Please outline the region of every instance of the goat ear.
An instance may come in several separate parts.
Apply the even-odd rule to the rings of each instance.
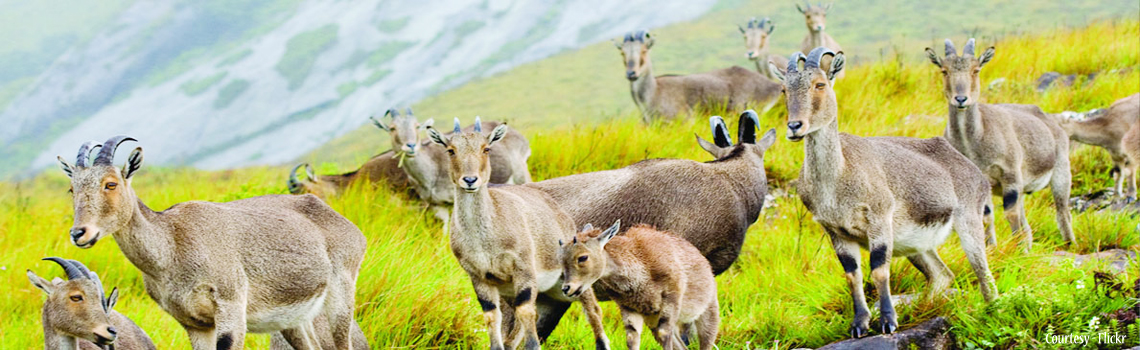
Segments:
[[[797,10],[801,13],[805,13],[805,10],[803,9],[802,8],[799,4],[796,4],[796,6]]]
[[[429,137],[433,142],[441,145],[447,148],[448,144],[443,135],[439,133],[436,129],[429,126],[427,130]]]
[[[647,37],[645,45],[646,45],[646,49],[651,49],[653,46],[655,42],[655,38],[652,37],[647,34],[646,33],[646,37]]]
[[[143,159],[142,148],[137,146],[130,154],[126,163],[124,164],[122,172],[125,179],[130,180],[133,175],[141,168],[141,164]]]
[[[935,65],[942,68],[942,64],[941,59],[937,54],[932,48],[927,47],[925,50],[927,56],[931,62]]]
[[[488,137],[488,146],[492,145],[496,142],[504,138],[508,130],[507,124],[501,124],[495,128]]]
[[[611,41],[618,50],[622,50],[622,44],[613,39],[611,39]]]
[[[702,138],[698,135],[694,134],[700,147],[715,157],[720,153],[721,148],[710,142]]]
[[[420,129],[425,129],[429,128],[434,125],[434,119],[427,119],[420,125]]]
[[[104,302],[107,311],[111,311],[116,304],[119,296],[118,289],[116,286]]]
[[[581,231],[581,232],[585,232],[589,231],[593,229],[593,227],[591,223],[588,223],[584,225]]]
[[[778,81],[782,83],[785,81],[785,77],[784,73],[780,70],[780,67],[770,60],[768,62],[769,67],[769,71],[776,77]]]
[[[828,76],[829,80],[834,81],[835,77],[844,69],[845,65],[845,57],[842,51],[834,54],[831,64],[831,66],[828,71]]]
[[[995,52],[995,48],[996,47],[992,46],[985,50],[980,58],[980,62],[979,67],[983,66],[987,63],[994,57]]]
[[[317,181],[318,179],[313,170],[311,166],[307,163],[304,164],[305,172],[306,176],[312,181]]]
[[[620,229],[620,219],[600,234],[598,238],[598,243],[603,247],[617,234]]]
[[[738,24],[738,28],[741,33],[744,34],[746,33],[746,31],[743,27]]]
[[[65,161],[62,157],[58,156],[57,155],[57,159],[60,165],[61,170],[70,178],[72,177],[73,173],[73,167]]]
[[[391,132],[391,131],[390,127],[386,125],[382,122],[374,117],[375,116],[370,116],[369,118],[375,126],[387,132]]]
[[[768,27],[767,33],[770,34],[774,31],[774,27],[776,27],[772,24],[769,24],[769,29]]]
[[[773,145],[776,140],[776,130],[773,128],[768,130],[756,144],[757,147],[764,151],[768,149]]]
[[[53,293],[56,287],[55,283],[50,282],[40,277],[30,270],[27,270],[27,276],[32,284],[36,287],[44,292],[49,295]]]

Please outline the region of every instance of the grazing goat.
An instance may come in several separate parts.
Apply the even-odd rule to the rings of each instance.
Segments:
[[[539,293],[567,303],[574,300],[558,291],[561,270],[558,258],[558,240],[574,236],[574,222],[547,194],[532,188],[521,186],[489,186],[488,180],[492,172],[489,154],[498,141],[507,136],[507,126],[501,123],[487,135],[483,135],[480,124],[476,123],[472,131],[462,132],[457,118],[452,136],[445,136],[432,128],[428,129],[430,138],[445,148],[449,158],[449,177],[454,186],[455,199],[450,224],[450,246],[460,265],[469,275],[482,310],[492,349],[504,349],[503,331],[508,335],[506,343],[512,350],[525,340],[525,349],[538,349],[540,341],[536,329],[536,298]],[[586,291],[578,297],[594,331],[597,348],[609,348],[601,321],[601,309],[592,291]]]
[[[316,176],[310,164],[304,163],[298,164],[292,169],[288,182],[288,191],[293,194],[302,194],[311,193],[321,198],[328,198],[338,195],[359,181],[365,181],[370,185],[386,184],[388,188],[396,192],[405,193],[412,189],[412,184],[399,166],[399,159],[396,153],[392,151],[387,151],[373,157],[356,170],[348,173]],[[298,179],[297,174],[300,168],[304,168],[305,179]]]
[[[71,241],[80,248],[91,248],[101,238],[113,235],[126,258],[143,273],[144,284],[150,297],[185,328],[194,349],[229,349],[243,346],[246,332],[265,333],[280,331],[294,348],[311,349],[312,318],[319,313],[327,317],[337,349],[351,349],[355,284],[367,242],[358,228],[314,195],[267,195],[223,203],[193,201],[177,204],[162,212],[151,211],[132,190],[131,182],[142,164],[142,148],[134,148],[121,171],[112,164],[115,151],[120,143],[135,140],[126,136],[117,136],[106,141],[92,164],[88,164],[89,153],[97,143],[89,142],[81,146],[74,167],[59,157],[62,170],[70,177],[74,206],[74,224],[70,232]]]
[[[940,258],[937,249],[946,239],[952,229],[958,234],[962,247],[980,284],[981,293],[988,302],[998,295],[985,255],[986,224],[992,225],[988,179],[943,138],[919,139],[899,137],[861,137],[838,132],[838,109],[833,85],[837,74],[844,68],[844,56],[819,46],[805,58],[800,52],[791,56],[784,82],[787,105],[787,139],[794,141],[804,140],[804,161],[796,187],[802,202],[830,237],[837,256],[844,270],[854,303],[854,318],[850,331],[852,337],[862,337],[868,333],[870,315],[863,292],[863,277],[859,261],[861,246],[870,251],[871,276],[879,295],[880,329],[883,334],[892,333],[897,328],[897,319],[890,297],[890,261],[893,256],[904,255],[926,277],[930,295],[942,292],[953,282],[953,274]],[[820,66],[825,56],[832,56],[831,67]]]
[[[619,305],[626,332],[627,349],[638,349],[643,325],[650,325],[658,342],[665,349],[686,349],[687,334],[680,334],[677,324],[685,325],[680,329],[697,328],[700,350],[712,349],[718,332],[719,316],[715,279],[708,261],[688,241],[671,234],[655,230],[648,226],[637,225],[616,238],[620,225],[620,220],[604,231],[593,228],[589,223],[569,242],[561,245],[560,255],[565,278],[561,289],[568,296],[575,296],[593,288],[600,294],[606,294]]]
[[[768,49],[768,39],[770,35],[774,30],[774,26],[768,18],[759,21],[754,17],[748,23],[747,29],[738,25],[738,27],[744,36],[748,59],[754,62],[757,68],[757,72],[773,81],[777,80],[776,75],[769,71],[768,61],[773,62],[778,69],[784,69],[781,67],[786,67],[787,61],[784,57],[777,55],[771,55]]]
[[[803,40],[801,46],[801,52],[809,52],[817,47],[824,47],[835,52],[843,52],[842,47],[832,37],[825,33],[827,12],[831,9],[832,4],[823,5],[818,3],[815,7],[805,1],[806,9],[797,4],[796,6],[798,11],[804,15],[809,34]],[[835,79],[841,79],[845,76],[845,72],[841,71]],[[830,66],[830,61],[825,61],[820,64],[825,67]],[[830,60],[830,58],[825,59]]]
[[[983,66],[993,58],[995,50],[991,45],[980,57],[975,57],[974,40],[970,38],[960,57],[949,38],[945,42],[945,54],[942,58],[931,48],[924,49],[932,63],[941,69],[944,85],[943,92],[949,106],[949,118],[945,132],[946,139],[961,153],[989,177],[994,193],[1002,196],[1005,217],[1015,233],[1019,231],[1024,233],[1024,248],[1027,252],[1032,246],[1032,232],[1025,213],[1024,196],[1049,186],[1052,192],[1058,227],[1064,241],[1070,243],[1075,240],[1072,232],[1069,199],[1071,181],[1068,136],[1055,119],[1046,114],[1037,106],[1029,105],[980,103],[981,84],[979,74]]]
[[[28,270],[27,276],[33,285],[48,295],[43,307],[42,318],[45,344],[44,348],[50,350],[105,349],[135,350],[156,348],[147,334],[128,318],[113,309],[118,299],[118,288],[113,289],[109,296],[106,295],[98,276],[81,263],[56,257],[42,259],[57,262],[64,270],[68,279],[64,281],[58,278],[49,281]]]
[[[738,111],[753,105],[760,105],[765,112],[777,102],[779,95],[779,85],[755,72],[738,66],[698,74],[654,76],[649,53],[655,41],[645,30],[626,34],[622,43],[615,45],[620,51],[626,66],[626,77],[631,83],[631,93],[634,101],[642,113],[644,123],[657,119],[671,119],[680,114],[690,113],[695,105],[722,106],[729,111]]]
[[[1058,121],[1069,136],[1070,140],[1101,147],[1108,151],[1114,163],[1114,167],[1112,173],[1115,178],[1115,193],[1120,197],[1126,199],[1135,199],[1137,194],[1136,189],[1136,175],[1139,164],[1126,155],[1123,140],[1124,135],[1131,127],[1140,123],[1140,92],[1116,101],[1107,109],[1102,109],[1087,113],[1086,118],[1081,120],[1065,117],[1065,113],[1059,115]]]
[[[404,116],[394,109],[387,110],[388,123],[372,118],[374,125],[390,134],[393,149],[403,157],[401,167],[421,199],[429,204],[436,217],[442,221],[448,218],[448,209],[452,204],[455,186],[450,180],[447,167],[448,155],[442,147],[433,147],[430,142],[421,143],[418,130],[429,128],[434,122],[431,118],[420,124],[409,107]],[[504,138],[498,142],[489,155],[492,169],[490,183],[499,184],[519,184],[530,182],[530,175],[526,165],[530,154],[529,143],[521,133],[511,129]],[[492,129],[501,123],[488,121],[485,126]]]
[[[758,139],[755,132],[759,122],[757,114],[750,110],[741,114],[738,134],[739,144],[733,144],[721,117],[710,118],[715,144],[697,137],[698,143],[717,159],[706,163],[682,159],[649,159],[618,169],[566,176],[525,185],[548,193],[576,222],[585,223],[621,222],[646,224],[677,235],[693,244],[710,263],[715,275],[729,269],[740,253],[748,227],[758,219],[767,193],[767,181],[764,166],[764,153],[775,141],[775,129],[770,130]],[[540,335],[545,338],[556,326],[570,304],[539,297]]]

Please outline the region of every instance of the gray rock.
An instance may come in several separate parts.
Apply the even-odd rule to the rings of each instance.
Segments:
[[[953,335],[950,331],[951,326],[948,320],[942,317],[936,317],[917,326],[888,335],[879,335],[857,339],[849,339],[824,346],[819,350],[891,349],[910,349],[914,347],[921,349],[952,349],[955,343]]]

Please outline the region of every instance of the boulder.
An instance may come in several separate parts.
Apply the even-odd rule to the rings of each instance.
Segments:
[[[950,331],[951,326],[948,320],[943,317],[937,317],[914,327],[891,334],[873,336],[856,339],[849,339],[827,345],[818,350],[822,350],[889,349],[899,349],[903,350],[912,348],[927,349],[952,349],[955,345],[954,337]]]

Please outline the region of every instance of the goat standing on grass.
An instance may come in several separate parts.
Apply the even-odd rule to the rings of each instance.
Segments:
[[[919,139],[896,137],[863,137],[838,132],[838,109],[833,86],[836,76],[844,67],[844,57],[820,46],[805,58],[800,52],[792,55],[784,79],[788,116],[788,140],[805,142],[804,160],[797,186],[802,202],[828,234],[845,273],[854,303],[854,318],[850,331],[851,336],[857,338],[868,334],[870,314],[863,293],[863,277],[859,261],[861,246],[870,251],[871,275],[879,295],[880,331],[885,334],[896,331],[897,319],[890,297],[890,261],[892,256],[906,256],[926,277],[930,294],[943,292],[953,281],[953,274],[938,255],[937,249],[946,239],[953,228],[980,284],[981,293],[988,302],[998,296],[985,254],[986,223],[992,225],[992,214],[989,208],[989,184],[985,176],[943,138]],[[825,56],[833,56],[831,67],[820,67]]]
[[[64,281],[58,278],[48,282],[28,269],[27,276],[33,285],[47,294],[42,313],[45,345],[46,350],[74,350],[78,349],[91,350],[116,349],[122,350],[155,349],[155,346],[147,334],[128,318],[113,309],[118,299],[118,288],[114,289],[107,297],[98,276],[81,263],[56,257],[42,259],[57,262],[64,270],[68,279]]]
[[[620,220],[604,231],[594,228],[589,223],[569,242],[562,244],[560,254],[565,278],[562,289],[567,296],[575,296],[593,288],[601,294],[607,295],[619,305],[627,336],[627,349],[638,349],[643,325],[650,325],[657,341],[665,349],[686,349],[687,335],[678,329],[677,324],[683,325],[681,330],[696,327],[700,350],[712,349],[718,333],[719,315],[715,280],[708,262],[695,247],[683,239],[671,234],[655,230],[648,226],[637,225],[616,238],[620,225]]]
[[[1116,101],[1107,109],[1094,111],[1083,120],[1072,119],[1059,115],[1058,121],[1069,136],[1070,140],[1101,147],[1108,151],[1114,164],[1112,174],[1115,179],[1115,192],[1117,196],[1129,200],[1133,200],[1137,197],[1136,186],[1136,179],[1138,163],[1125,154],[1124,134],[1131,128],[1140,123],[1140,92]]]
[[[449,177],[454,186],[455,199],[451,219],[450,246],[461,267],[468,273],[483,312],[491,349],[504,349],[503,332],[507,334],[506,346],[512,350],[525,340],[525,349],[540,349],[540,341],[536,329],[536,298],[539,293],[568,303],[576,299],[564,296],[558,289],[561,271],[558,255],[558,240],[574,236],[574,222],[547,194],[532,188],[520,186],[489,186],[488,181],[492,172],[489,154],[508,131],[506,125],[499,125],[485,136],[478,121],[471,132],[462,132],[457,118],[453,133],[447,137],[432,128],[428,129],[430,138],[445,148],[449,158]],[[592,291],[588,290],[578,296],[596,337],[596,346],[601,350],[609,347],[601,321],[601,309]]]
[[[74,206],[74,224],[70,232],[71,241],[80,248],[91,248],[101,238],[114,234],[125,257],[142,272],[146,290],[152,299],[184,327],[195,350],[242,348],[246,332],[266,333],[279,331],[294,348],[306,349],[315,347],[311,319],[320,313],[329,319],[331,335],[338,349],[352,349],[351,336],[356,280],[367,242],[358,228],[314,195],[267,195],[223,203],[193,201],[177,204],[162,212],[151,211],[134,193],[131,183],[142,163],[142,147],[134,149],[121,171],[112,164],[115,151],[121,142],[135,140],[125,136],[117,136],[105,142],[92,164],[88,164],[89,152],[98,146],[94,141],[81,145],[74,167],[59,158],[62,170],[70,177]]]
[[[754,17],[748,23],[747,29],[741,26],[737,26],[744,37],[748,59],[754,62],[757,68],[757,72],[773,81],[777,81],[777,76],[769,70],[770,65],[768,63],[770,60],[779,69],[783,69],[787,64],[787,59],[778,55],[771,55],[768,49],[768,40],[775,27],[767,17],[759,21]]]
[[[945,56],[941,57],[930,48],[924,49],[932,63],[941,69],[944,85],[944,94],[949,106],[949,118],[944,136],[954,147],[989,177],[994,193],[1002,196],[1005,217],[1015,233],[1019,231],[1024,233],[1024,247],[1027,252],[1032,247],[1032,233],[1025,211],[1024,196],[1048,187],[1052,192],[1058,227],[1064,241],[1070,243],[1076,241],[1072,232],[1069,199],[1071,181],[1068,136],[1055,119],[1044,113],[1039,107],[1032,105],[980,103],[981,82],[979,74],[983,66],[994,57],[994,47],[987,48],[980,58],[974,55],[974,39],[969,39],[960,57],[950,40],[946,39]]]
[[[815,48],[822,47],[832,50],[834,52],[843,52],[842,47],[829,35],[825,33],[827,12],[831,9],[832,4],[823,5],[818,3],[815,7],[805,1],[806,9],[797,4],[796,6],[798,11],[805,16],[806,25],[810,33],[803,40],[801,46],[801,52],[809,52]],[[830,67],[830,58],[825,58],[826,61],[820,63],[822,67]],[[845,75],[845,71],[840,71],[835,79],[842,79]]]
[[[690,113],[695,106],[702,104],[709,106],[722,106],[729,111],[737,111],[756,105],[762,106],[762,112],[769,110],[779,99],[779,85],[755,72],[738,66],[698,74],[654,76],[649,53],[655,41],[646,30],[626,34],[621,44],[615,43],[623,58],[626,68],[626,76],[631,84],[631,93],[634,101],[642,113],[643,121],[647,123],[657,119],[672,119],[679,115]]]
[[[395,192],[406,192],[411,190],[412,185],[403,171],[399,166],[399,159],[394,151],[387,151],[373,157],[356,170],[343,174],[315,175],[311,166],[307,163],[298,164],[292,170],[287,184],[289,192],[293,194],[302,194],[311,193],[321,198],[328,198],[339,194],[359,181],[365,181],[371,185],[385,184]],[[297,177],[298,170],[302,168],[305,170],[306,179],[301,179]]]
[[[738,135],[740,144],[733,144],[722,118],[713,116],[710,120],[714,142],[709,142],[697,137],[698,144],[716,159],[705,163],[684,159],[649,159],[618,169],[572,175],[524,185],[547,192],[576,222],[586,223],[621,222],[646,224],[677,235],[691,243],[707,258],[715,275],[729,268],[740,254],[747,230],[758,219],[767,193],[767,181],[764,165],[764,153],[776,141],[775,130],[770,128],[760,139],[755,135],[759,122],[756,112],[749,110],[740,115]],[[541,296],[538,300],[539,314],[539,334],[544,338],[553,331],[570,304]]]
[[[442,221],[448,218],[448,208],[452,205],[455,187],[448,174],[448,155],[443,148],[433,146],[430,141],[422,143],[419,136],[419,130],[428,128],[435,122],[431,118],[421,124],[408,108],[403,116],[393,108],[385,113],[388,123],[372,118],[373,123],[379,128],[390,133],[392,146],[403,157],[401,167],[421,199],[430,205],[436,217]],[[528,142],[522,134],[511,129],[502,140],[498,141],[489,154],[492,172],[490,178],[490,183],[499,184],[520,184],[530,182],[530,175],[527,166],[527,161],[531,153]],[[493,129],[501,123],[488,121],[486,126]]]

